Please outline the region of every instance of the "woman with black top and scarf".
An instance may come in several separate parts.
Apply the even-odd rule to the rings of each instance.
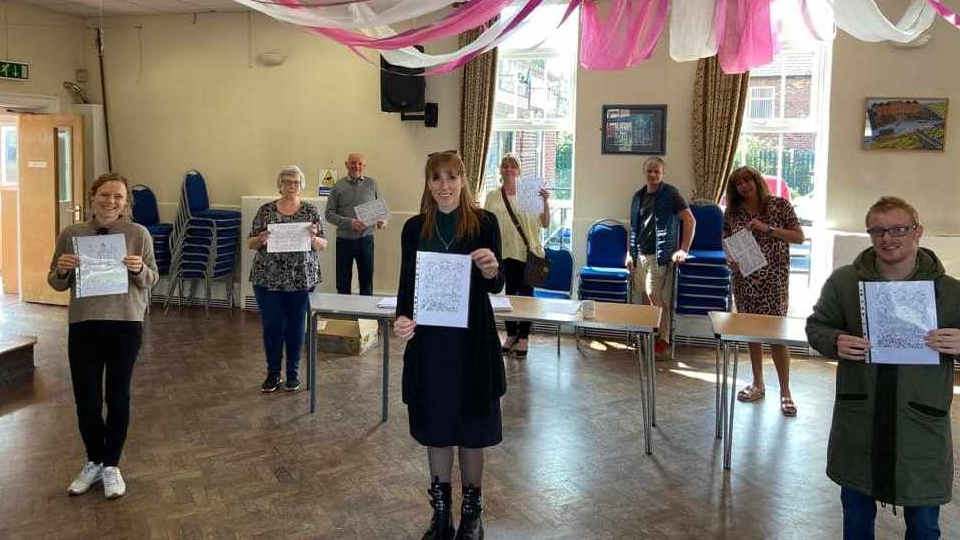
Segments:
[[[422,201],[422,213],[409,219],[403,227],[400,282],[394,331],[406,344],[403,373],[403,401],[407,404],[411,435],[427,449],[431,480],[430,492],[433,519],[422,540],[450,540],[455,537],[451,515],[451,481],[455,446],[458,452],[463,493],[460,523],[455,540],[483,539],[481,519],[481,486],[484,448],[498,444],[502,439],[500,400],[506,389],[504,366],[493,313],[488,295],[503,290],[504,278],[500,264],[500,233],[495,215],[477,207],[465,179],[463,162],[455,151],[430,155],[425,168],[425,184]],[[467,328],[417,326],[413,319],[416,278],[416,255],[419,251],[469,255],[472,260]]]

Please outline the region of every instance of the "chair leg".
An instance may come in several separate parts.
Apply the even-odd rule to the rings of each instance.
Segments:
[[[561,333],[562,325],[558,324],[557,327],[557,352],[558,358],[560,355],[561,337]]]

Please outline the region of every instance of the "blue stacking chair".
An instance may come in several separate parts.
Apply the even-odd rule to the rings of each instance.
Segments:
[[[552,249],[548,247],[545,251],[545,257],[552,262],[546,279],[541,286],[534,288],[533,296],[537,298],[552,299],[571,299],[573,272],[573,257],[569,250],[562,248]],[[561,325],[557,324],[557,352],[560,352]]]
[[[239,251],[241,213],[237,211],[210,209],[205,180],[200,172],[192,169],[186,173],[182,187],[178,215],[171,234],[172,257],[170,287],[165,308],[169,307],[170,300],[179,288],[178,304],[182,304],[184,281],[190,281],[191,288],[188,296],[192,302],[197,282],[202,281],[205,288],[205,311],[209,310],[210,290],[214,280],[225,279],[228,305],[233,308],[233,276]]]
[[[676,314],[700,316],[707,316],[708,311],[729,311],[731,307],[731,273],[726,261],[725,253],[723,249],[723,212],[718,205],[711,204],[689,206],[696,221],[696,230],[691,248],[685,263],[676,265],[670,329],[671,347],[675,346]]]
[[[151,235],[156,263],[160,274],[166,276],[169,272],[172,256],[170,245],[170,239],[174,224],[160,222],[158,206],[155,195],[148,186],[141,184],[134,184],[131,188],[133,206],[132,207],[133,221],[144,226]]]
[[[598,301],[624,303],[630,303],[631,273],[626,267],[628,243],[628,228],[623,222],[611,219],[601,219],[592,224],[587,232],[586,265],[580,269],[578,294],[580,299],[592,299]]]

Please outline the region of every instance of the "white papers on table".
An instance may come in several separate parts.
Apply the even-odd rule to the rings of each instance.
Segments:
[[[472,261],[469,255],[417,251],[414,303],[414,321],[419,325],[427,325],[466,328],[468,319],[470,279]]]
[[[543,186],[542,178],[528,178],[520,181],[517,190],[518,203],[520,212],[540,214],[543,210],[543,200],[539,193]]]
[[[722,241],[727,252],[734,260],[738,264],[741,274],[745,277],[766,266],[767,262],[753,234],[749,229],[744,228]]]
[[[390,214],[384,199],[378,198],[371,201],[354,207],[357,219],[369,225],[381,221],[385,221],[389,219]]]
[[[867,362],[894,364],[939,364],[939,353],[925,345],[924,338],[927,332],[937,328],[936,302],[933,281],[876,281],[878,282],[859,282],[861,310],[864,328],[864,337],[872,343],[867,355]]]
[[[114,294],[127,294],[129,286],[128,270],[122,262],[127,253],[124,234],[102,235],[78,237],[73,238],[74,253],[80,257],[80,263],[75,272],[75,298],[80,298]]]
[[[306,252],[311,250],[311,243],[310,222],[295,222],[291,223],[273,223],[266,225],[270,234],[267,239],[267,253],[292,252]]]
[[[395,310],[397,306],[397,299],[396,295],[391,297],[383,297],[377,302],[376,306],[381,309],[391,309]]]
[[[494,312],[508,312],[512,311],[512,305],[508,297],[501,295],[489,294],[491,306]]]

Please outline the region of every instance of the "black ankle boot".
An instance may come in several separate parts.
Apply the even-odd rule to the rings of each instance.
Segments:
[[[455,532],[452,521],[451,514],[451,486],[449,482],[439,482],[439,478],[435,477],[428,492],[431,498],[430,503],[434,510],[430,526],[428,530],[423,535],[421,540],[453,540]]]
[[[481,519],[482,504],[481,489],[471,484],[463,487],[462,498],[461,517],[455,540],[483,540],[484,534]]]

